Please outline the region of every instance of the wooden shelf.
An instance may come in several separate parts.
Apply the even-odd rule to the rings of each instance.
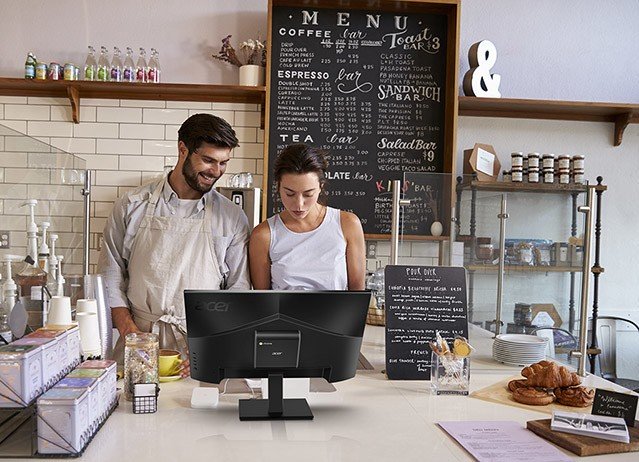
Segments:
[[[584,184],[555,184],[533,183],[492,182],[473,180],[460,183],[457,187],[460,190],[470,190],[474,189],[480,191],[507,192],[524,192],[539,193],[556,194],[583,193],[587,191],[588,186]],[[604,190],[608,187],[604,185],[599,185],[595,188]]]
[[[43,80],[11,78],[0,78],[0,95],[15,96],[60,97],[69,98],[72,108],[72,115],[74,123],[79,123],[79,109],[82,98],[126,99],[139,100],[186,101],[219,102],[261,104],[262,128],[264,120],[266,88],[230,85],[188,84],[162,83],[126,83],[86,81]]]
[[[505,272],[539,272],[543,273],[547,272],[562,273],[577,273],[582,271],[582,267],[568,267],[546,266],[528,266],[504,265]],[[469,271],[498,272],[498,265],[486,264],[472,264],[463,266]]]
[[[497,98],[484,98],[460,96],[458,110],[459,116],[493,117],[539,119],[608,122],[614,123],[614,147],[621,144],[624,130],[630,124],[639,123],[639,104],[588,102],[580,102],[545,100]]]

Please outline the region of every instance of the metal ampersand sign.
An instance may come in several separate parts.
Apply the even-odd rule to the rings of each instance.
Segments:
[[[501,76],[497,74],[491,74],[490,71],[497,59],[497,51],[495,46],[490,40],[484,40],[474,44],[470,47],[468,55],[470,68],[465,75],[463,81],[463,89],[466,96],[487,97],[492,97],[497,98],[501,97],[499,90]]]

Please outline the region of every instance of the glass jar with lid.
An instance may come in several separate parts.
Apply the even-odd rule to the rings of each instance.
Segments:
[[[521,152],[514,152],[512,153],[511,154],[511,166],[514,167],[523,167],[523,153]]]
[[[540,154],[536,152],[533,152],[528,154],[528,168],[535,168],[539,169],[540,165]]]
[[[544,170],[549,169],[554,169],[555,165],[555,155],[553,154],[544,154],[542,160],[542,166]]]
[[[125,399],[131,401],[133,398],[134,385],[140,383],[159,383],[158,365],[159,343],[159,338],[156,333],[130,333],[126,335],[125,342],[124,373],[124,393]]]

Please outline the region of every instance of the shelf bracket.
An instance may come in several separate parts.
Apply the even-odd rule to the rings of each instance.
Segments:
[[[628,112],[623,114],[619,114],[614,121],[615,125],[614,142],[614,146],[619,146],[622,142],[623,134],[628,125],[634,123],[639,123],[639,113]]]
[[[72,112],[72,118],[74,123],[79,124],[80,122],[79,118],[80,106],[80,97],[78,88],[71,86],[67,87],[67,94],[69,98],[71,104]]]

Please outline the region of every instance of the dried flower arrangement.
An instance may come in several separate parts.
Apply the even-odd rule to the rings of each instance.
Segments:
[[[222,41],[222,46],[218,54],[211,55],[213,58],[220,61],[226,62],[238,67],[245,65],[253,65],[266,66],[266,51],[265,42],[261,41],[258,39],[250,39],[241,43],[240,46],[242,60],[239,58],[234,48],[230,42],[232,35],[227,35]]]

